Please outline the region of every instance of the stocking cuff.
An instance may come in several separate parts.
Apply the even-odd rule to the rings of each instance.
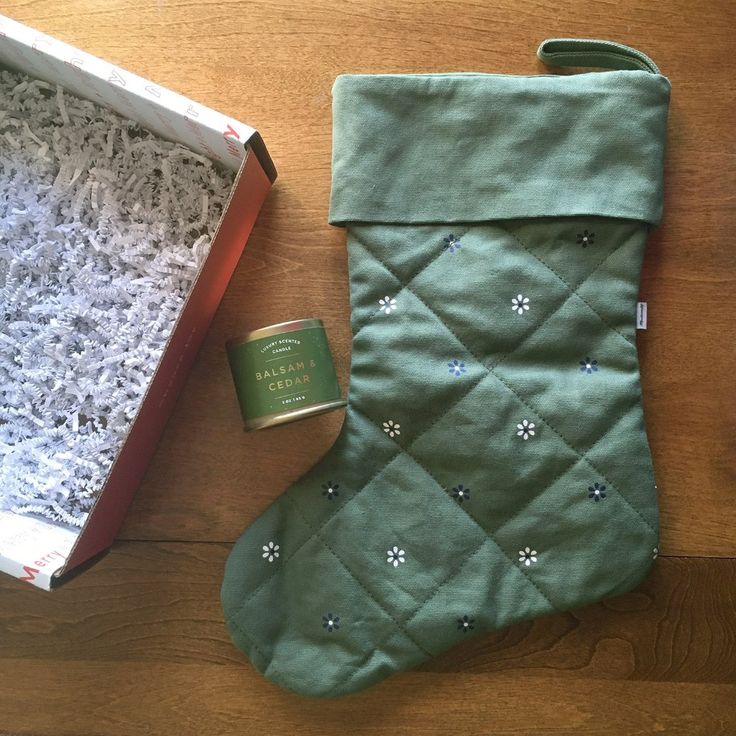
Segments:
[[[661,217],[663,198],[663,159],[670,86],[668,79],[651,70],[636,69],[568,75],[512,76],[488,74],[348,75],[338,77],[333,88],[333,170],[330,223],[365,222],[397,223],[464,222],[527,217],[595,215],[634,219],[657,225]]]

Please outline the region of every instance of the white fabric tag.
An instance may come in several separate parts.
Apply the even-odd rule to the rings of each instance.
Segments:
[[[647,330],[647,302],[637,302],[636,325],[636,329],[641,330]]]

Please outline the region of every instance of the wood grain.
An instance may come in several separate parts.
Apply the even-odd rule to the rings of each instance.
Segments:
[[[343,733],[353,708],[378,716],[350,729],[356,733],[380,733],[389,722],[402,733],[446,733],[456,719],[482,731],[479,713],[495,724],[494,733],[585,733],[651,733],[714,734],[736,729],[736,711],[730,707],[736,694],[736,619],[736,560],[660,559],[651,576],[638,590],[608,602],[522,624],[469,641],[408,674],[398,676],[356,697],[317,703],[284,692],[264,680],[230,644],[218,603],[218,587],[228,545],[204,543],[119,542],[110,554],[92,569],[52,595],[44,595],[8,577],[0,579],[0,672],[12,673],[0,689],[0,729],[38,734],[99,734],[170,733],[175,713],[177,733],[241,734],[244,722],[267,724],[267,733]],[[44,692],[43,708],[27,709],[31,692]],[[71,712],[75,731],[62,727]],[[83,692],[84,708],[72,705]]]
[[[111,734],[447,734],[736,734],[736,571],[736,476],[735,321],[736,143],[733,133],[735,3],[727,0],[693,4],[687,0],[574,0],[564,3],[470,0],[343,1],[237,0],[5,0],[2,12],[258,127],[279,167],[280,179],[269,198],[114,551],[96,567],[49,596],[7,578],[0,579],[0,733],[64,735]],[[339,412],[264,432],[242,433],[224,352],[225,339],[241,331],[290,318],[318,316],[326,321],[343,386],[347,385],[351,357],[344,232],[326,225],[330,180],[331,84],[340,72],[416,72],[466,70],[527,74],[545,71],[533,54],[544,37],[576,36],[618,39],[649,52],[673,83],[666,171],[665,221],[650,239],[640,292],[649,305],[650,330],[639,334],[646,416],[660,492],[663,554],[653,575],[639,590],[616,600],[478,638],[414,671],[344,701],[314,703],[280,691],[255,673],[228,641],[218,606],[218,587],[229,542],[329,447],[340,428]]]
[[[420,667],[423,672],[491,672],[516,671],[539,676],[551,671],[558,677],[716,683],[736,683],[736,660],[732,654],[736,641],[736,561],[689,558],[665,558],[658,561],[650,578],[634,592],[571,612],[524,623],[462,644]],[[83,575],[47,597],[8,577],[0,578],[0,637],[3,660],[127,660],[194,664],[200,662],[250,668],[243,656],[230,644],[219,604],[219,583],[229,545],[215,544],[119,542],[108,556]]]
[[[469,736],[517,736],[521,734],[556,736],[560,734],[649,736],[660,733],[669,736],[731,736],[736,729],[736,717],[728,706],[736,696],[735,686],[673,683],[635,683],[624,681],[578,680],[572,683],[549,677],[454,675],[408,673],[399,683],[387,681],[364,693],[333,701],[307,700],[274,688],[262,679],[253,680],[236,670],[203,663],[186,666],[162,664],[77,662],[55,663],[11,663],[15,673],[0,695],[0,703],[6,723],[23,723],[23,730],[0,731],[0,736],[23,734],[38,736],[162,736],[175,733],[179,736],[266,734],[270,736],[316,736],[351,734],[355,736],[445,736],[453,732]],[[28,709],[29,693],[38,693],[44,705]],[[61,676],[75,686],[63,692],[57,685]]]

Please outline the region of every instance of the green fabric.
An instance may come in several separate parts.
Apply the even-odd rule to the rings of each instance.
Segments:
[[[546,65],[556,67],[579,66],[595,66],[620,70],[621,69],[642,70],[659,74],[659,70],[655,63],[645,54],[635,49],[614,42],[583,39],[550,39],[543,42],[538,49],[537,55]]]
[[[334,102],[333,220],[347,222],[353,343],[349,405],[343,430],[331,452],[264,511],[236,543],[227,564],[221,599],[232,638],[262,673],[288,689],[317,697],[353,692],[481,633],[556,611],[563,611],[630,590],[646,575],[656,554],[658,519],[655,487],[642,410],[634,322],[639,275],[649,224],[660,216],[663,123],[631,141],[637,152],[621,157],[622,116],[592,116],[585,108],[610,109],[612,99],[639,122],[664,115],[662,98],[646,88],[643,71],[585,74],[583,81],[452,75],[425,77],[346,77],[337,81]],[[573,99],[588,131],[576,127],[576,147],[563,136],[551,143],[538,111],[564,108]],[[504,131],[500,143],[482,140],[486,123],[490,140],[500,131],[486,102],[497,99],[505,119],[517,118],[519,139],[514,146],[513,131]],[[374,137],[388,121],[396,123],[389,138]],[[512,190],[515,157],[523,197]],[[537,185],[533,171],[545,171],[545,180]]]
[[[670,85],[664,76],[642,71],[618,71],[564,76],[518,77],[486,74],[370,75],[340,76],[333,88],[335,110],[333,150],[333,183],[330,218],[334,224],[355,221],[393,223],[470,222],[523,217],[594,215],[635,219],[657,224],[661,217],[663,197],[662,176],[664,146]]]

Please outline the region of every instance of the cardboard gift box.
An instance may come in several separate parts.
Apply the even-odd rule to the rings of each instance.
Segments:
[[[244,247],[258,213],[277,173],[260,136],[254,129],[129,72],[0,15],[0,67],[17,70],[105,106],[167,140],[181,144],[236,173],[229,200],[213,236],[210,252],[200,269],[172,331],[137,414],[83,528],[74,530],[33,517],[0,510],[0,570],[47,590],[59,585],[84,563],[94,559],[111,545],[133,496],[142,479],[173,406]]]

